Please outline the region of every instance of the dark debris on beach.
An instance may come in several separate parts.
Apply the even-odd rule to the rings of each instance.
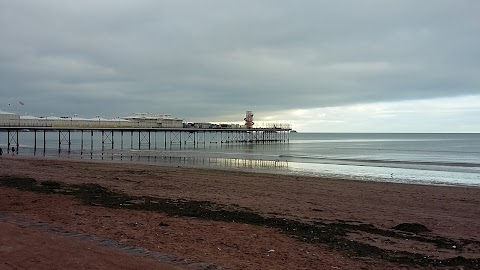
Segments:
[[[404,251],[398,252],[385,249],[360,241],[349,239],[349,235],[353,233],[365,233],[399,239],[409,239],[425,243],[433,244],[439,249],[448,249],[454,246],[460,251],[467,243],[446,238],[427,234],[430,229],[419,223],[401,224],[390,229],[378,228],[371,224],[355,223],[340,220],[334,221],[326,221],[304,222],[284,218],[263,216],[248,209],[235,205],[222,205],[206,201],[178,200],[144,196],[132,196],[121,192],[110,190],[96,184],[70,185],[53,181],[47,181],[39,182],[31,178],[21,178],[9,176],[0,176],[0,186],[47,194],[59,194],[73,196],[82,201],[85,205],[106,207],[118,209],[144,210],[164,213],[176,217],[192,217],[212,221],[235,222],[277,229],[300,240],[314,244],[323,244],[335,250],[347,253],[356,257],[372,257],[395,263],[414,266],[447,267],[461,266],[467,269],[480,269],[480,258],[465,258],[460,256],[444,259],[433,258],[424,254]],[[475,244],[480,246],[480,242]]]

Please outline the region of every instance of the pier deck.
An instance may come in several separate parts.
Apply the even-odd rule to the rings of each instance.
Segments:
[[[186,145],[227,144],[245,144],[250,143],[259,144],[288,143],[291,129],[277,128],[253,128],[249,129],[243,128],[239,129],[227,128],[143,128],[133,127],[129,128],[95,127],[65,127],[13,126],[0,126],[0,145],[6,144],[8,153],[13,146],[18,152],[21,147],[21,140],[25,140],[33,143],[34,150],[47,148],[47,134],[51,141],[52,134],[59,135],[54,139],[58,145],[58,149],[71,149],[73,144],[82,148],[86,145],[93,149],[96,142],[101,144],[101,149],[115,149],[116,146],[120,149],[156,149],[160,147],[165,148],[170,145],[178,145],[181,147]]]

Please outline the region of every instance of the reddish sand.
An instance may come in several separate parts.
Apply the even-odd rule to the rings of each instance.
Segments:
[[[431,230],[427,235],[434,237],[439,236],[467,244],[460,250],[455,247],[439,248],[432,244],[408,239],[399,239],[357,231],[350,234],[349,239],[392,251],[406,251],[440,259],[457,257],[478,258],[480,251],[480,188],[427,186],[369,182],[197,169],[166,167],[151,165],[125,164],[11,157],[2,157],[0,161],[0,176],[30,177],[40,181],[52,180],[71,184],[93,183],[132,195],[146,195],[164,198],[175,198],[206,201],[249,208],[256,213],[307,222],[308,221],[365,223],[386,230],[401,223],[421,223]],[[358,257],[344,251],[336,251],[323,244],[309,244],[276,230],[257,226],[169,216],[159,213],[86,206],[71,196],[41,194],[0,187],[0,211],[6,218],[0,225],[0,262],[14,269],[13,264],[28,268],[29,264],[22,264],[21,258],[28,256],[38,269],[68,268],[73,269],[148,269],[155,260],[124,253],[114,248],[100,247],[92,243],[79,243],[74,239],[56,236],[55,232],[38,231],[35,227],[21,228],[8,220],[25,220],[31,223],[41,222],[123,243],[173,255],[179,258],[214,264],[231,269],[432,269],[439,267],[396,264],[373,257]],[[84,265],[79,265],[77,260],[67,258],[82,256]],[[39,248],[38,242],[41,238],[47,244]],[[17,239],[13,234],[17,235],[23,230],[26,234]],[[92,255],[88,247],[100,250]],[[128,262],[117,267],[122,258]],[[11,251],[15,247],[15,256]],[[64,260],[66,267],[61,267]]]
[[[133,270],[140,269],[148,269],[167,270],[182,269],[172,266],[163,264],[147,259],[134,256],[130,256],[124,252],[110,249],[86,242],[62,237],[55,234],[42,232],[6,222],[0,222],[0,269],[7,270],[12,269],[129,269]]]

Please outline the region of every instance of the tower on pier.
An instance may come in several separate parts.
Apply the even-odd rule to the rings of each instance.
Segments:
[[[246,117],[244,118],[245,122],[245,127],[249,129],[253,127],[254,123],[253,121],[253,117],[254,115],[252,111],[246,111]]]

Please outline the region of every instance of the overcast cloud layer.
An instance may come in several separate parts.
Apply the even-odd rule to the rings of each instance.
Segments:
[[[244,110],[254,110],[258,119],[310,123],[321,120],[324,111],[334,107],[346,112],[342,121],[349,119],[348,110],[357,106],[393,106],[400,112],[399,105],[412,106],[418,100],[440,100],[444,104],[465,99],[467,111],[458,121],[465,129],[453,126],[451,131],[480,131],[470,118],[480,119],[480,15],[480,0],[454,0],[403,0],[267,1],[196,1],[178,1],[142,0],[136,1],[0,0],[0,110],[39,115],[45,114],[117,117],[136,112],[152,112],[169,113],[190,121],[234,121],[243,118]],[[421,121],[442,123],[445,115],[437,114]],[[392,125],[391,131],[415,131]],[[364,131],[376,131],[369,128],[374,122],[365,121]],[[422,126],[419,121],[410,124]],[[345,127],[337,131],[350,131]],[[374,117],[367,113],[364,118]]]

